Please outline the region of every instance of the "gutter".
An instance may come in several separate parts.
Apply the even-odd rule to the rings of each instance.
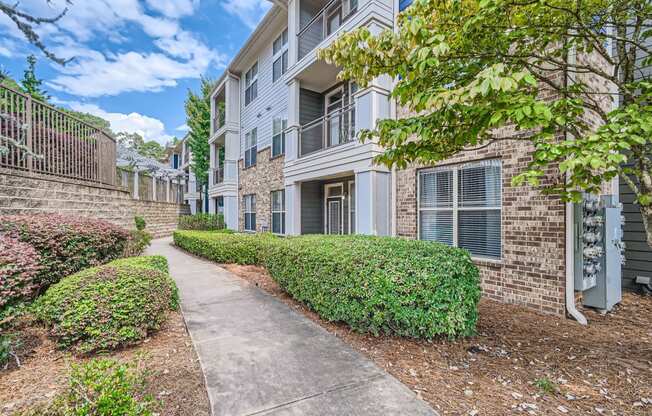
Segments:
[[[573,206],[573,202],[567,202],[565,209],[565,225],[566,231],[565,252],[566,283],[565,287],[566,309],[568,314],[576,320],[579,324],[584,325],[588,324],[587,318],[576,308],[575,300],[574,277],[574,265],[575,259],[574,246],[576,236],[576,232],[574,223]],[[567,59],[568,65],[574,65],[576,62],[576,49],[573,47],[569,53]],[[564,71],[564,84],[567,86],[574,81],[569,76],[568,71]],[[570,175],[567,172],[566,177]],[[567,139],[567,131],[565,135]]]

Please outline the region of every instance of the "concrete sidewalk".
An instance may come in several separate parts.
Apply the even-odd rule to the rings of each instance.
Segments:
[[[436,415],[428,405],[419,399],[404,385],[322,328],[276,299],[258,289],[248,286],[238,277],[210,262],[193,257],[171,246],[171,239],[154,240],[147,253],[166,256],[170,264],[170,273],[179,286],[183,313],[203,369],[212,410],[215,415]]]

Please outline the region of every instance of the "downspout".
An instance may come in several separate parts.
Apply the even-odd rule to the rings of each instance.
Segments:
[[[565,257],[566,279],[565,292],[567,313],[576,320],[579,324],[584,325],[588,324],[587,318],[576,308],[575,300],[574,279],[574,267],[575,257],[574,249],[576,234],[573,211],[573,202],[567,202],[565,209],[565,220],[566,236],[565,247],[566,253]],[[575,65],[576,61],[576,50],[574,46],[567,56],[568,65]],[[573,80],[569,78],[568,69],[564,70],[564,87],[567,88],[568,84]],[[565,139],[568,139],[568,132],[564,131]],[[565,178],[569,179],[569,173],[567,173]]]

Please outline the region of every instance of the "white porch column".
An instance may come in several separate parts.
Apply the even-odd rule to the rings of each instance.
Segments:
[[[134,178],[133,195],[133,199],[139,199],[139,173],[137,169],[135,170],[134,171]]]
[[[152,199],[153,201],[157,201],[157,178],[153,176],[152,177]]]
[[[214,171],[217,167],[215,163],[217,159],[216,156],[216,147],[215,143],[210,143],[209,146],[209,160],[208,181],[208,185],[209,189],[213,186],[214,182]]]
[[[357,233],[360,234],[386,236],[391,234],[391,173],[376,168],[372,168],[368,170],[356,172],[356,217]]]
[[[214,197],[210,197],[209,195],[209,201],[208,199],[209,205],[209,213],[214,214],[218,213],[217,212],[216,208],[216,202]]]
[[[299,31],[300,0],[288,0],[288,43],[289,41],[288,50],[288,67],[290,68],[298,61],[298,40],[297,35]]]
[[[226,227],[231,230],[238,231],[239,226],[238,197],[236,196],[224,196],[224,216]]]
[[[290,184],[286,184],[285,189],[286,215],[286,235],[301,235],[301,184],[298,182]]]
[[[171,181],[169,177],[167,177],[166,180],[166,202],[171,202]]]
[[[300,115],[300,83],[298,80],[294,80],[289,83],[288,100],[288,128],[289,130],[286,135],[286,147],[285,160],[286,162],[296,160],[299,155],[299,137]]]

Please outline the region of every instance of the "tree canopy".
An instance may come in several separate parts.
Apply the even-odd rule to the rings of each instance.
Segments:
[[[376,139],[387,150],[376,159],[381,164],[404,167],[411,163],[433,164],[465,150],[480,148],[502,140],[524,140],[533,145],[533,159],[527,170],[512,179],[514,185],[528,183],[537,187],[551,166],[559,171],[558,179],[545,191],[558,193],[566,200],[580,201],[582,192],[598,193],[603,183],[619,176],[631,187],[639,204],[647,232],[648,244],[652,246],[652,85],[650,78],[652,23],[652,6],[648,0],[415,0],[412,6],[398,16],[398,29],[374,34],[367,28],[358,29],[339,38],[327,49],[319,52],[320,57],[343,68],[340,77],[365,85],[375,78],[386,74],[397,80],[391,95],[412,115],[396,120],[381,120],[373,131],[362,131],[362,139]],[[587,121],[589,115],[599,120],[597,129]],[[516,134],[500,135],[505,128],[514,129]]]
[[[185,104],[185,109],[187,117],[187,124],[189,128],[188,137],[188,144],[193,156],[191,163],[191,169],[195,175],[197,182],[201,185],[206,185],[208,182],[208,171],[210,167],[210,147],[208,142],[210,135],[210,127],[211,111],[210,96],[215,85],[215,81],[202,77],[200,85],[200,90],[197,94],[191,90],[188,91],[188,95]]]
[[[116,136],[117,142],[127,149],[132,150],[144,157],[153,159],[158,161],[162,161],[165,159],[166,155],[165,147],[156,141],[154,140],[145,141],[141,135],[137,133],[120,132]]]

